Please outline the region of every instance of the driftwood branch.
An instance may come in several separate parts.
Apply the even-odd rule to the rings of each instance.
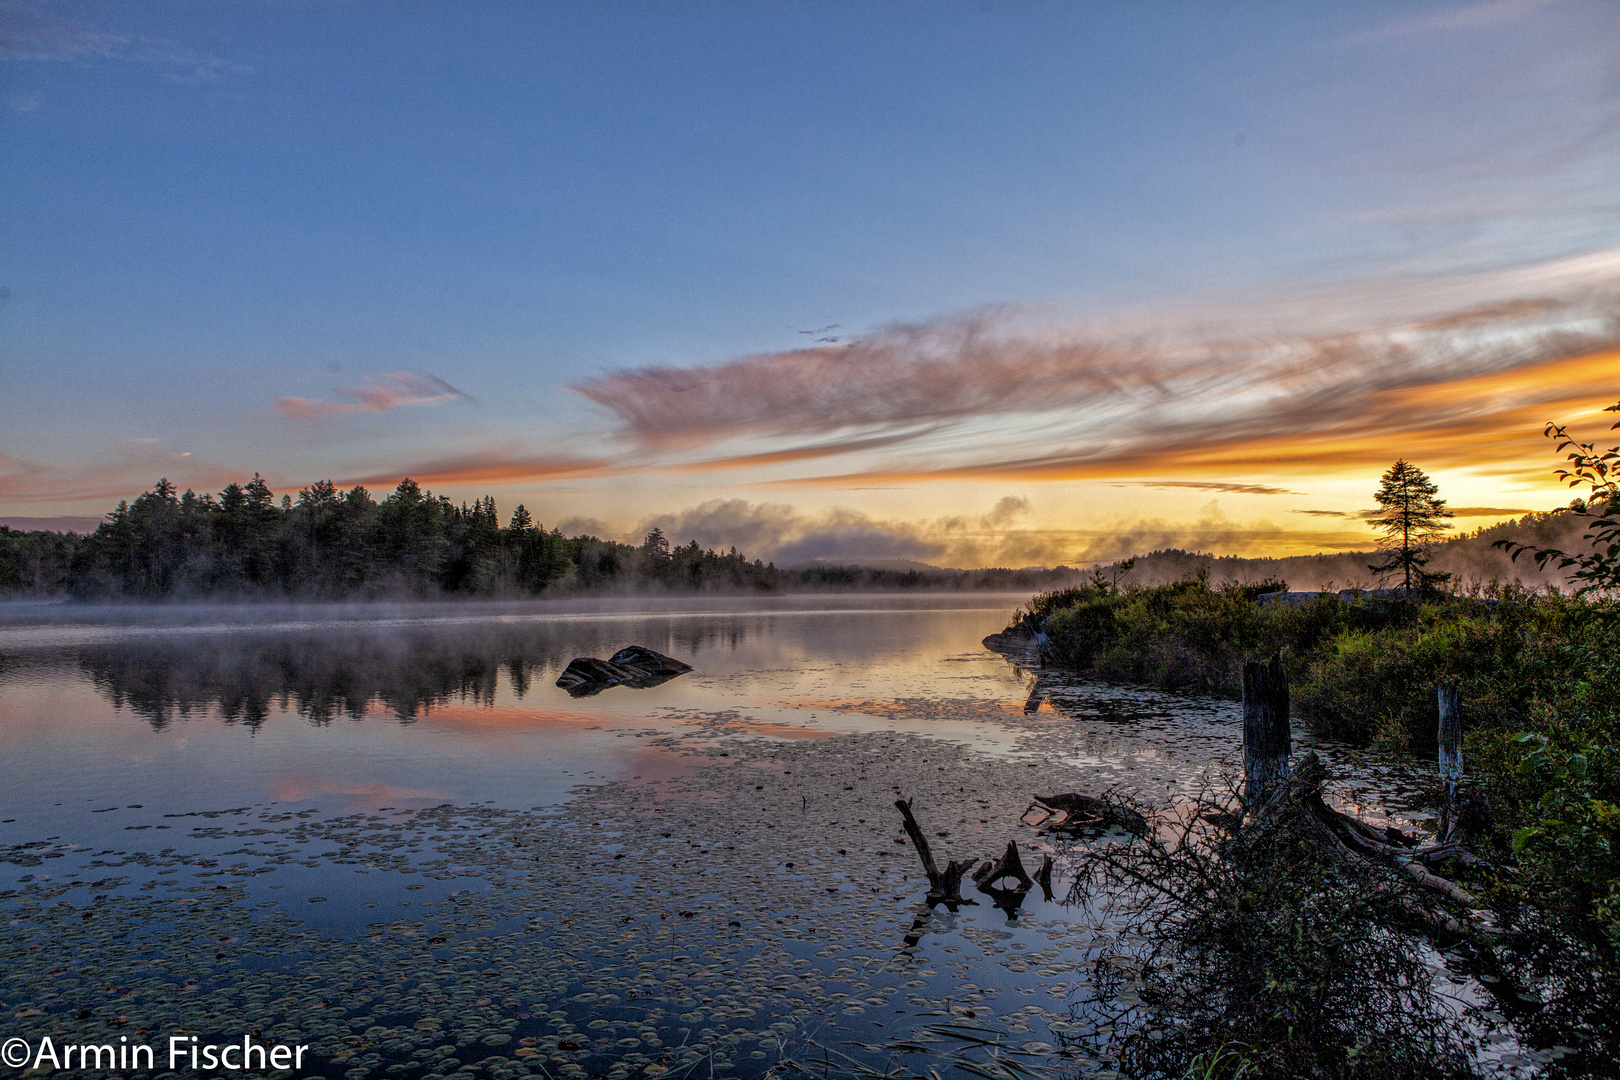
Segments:
[[[913,813],[911,799],[896,800],[895,805],[902,815],[905,830],[918,854],[930,884],[930,897],[950,903],[972,903],[963,899],[960,894],[960,887],[963,876],[973,865],[971,860],[948,860],[946,867],[942,872],[938,867],[927,839]]]

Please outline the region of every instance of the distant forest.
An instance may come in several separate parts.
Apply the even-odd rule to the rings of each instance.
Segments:
[[[586,593],[863,591],[896,589],[1041,591],[1068,587],[1096,573],[1121,584],[1158,585],[1207,570],[1211,581],[1283,580],[1296,590],[1375,585],[1368,552],[1343,552],[1282,558],[1244,558],[1168,549],[1139,556],[1128,570],[1118,563],[1095,569],[891,569],[830,565],[783,569],[736,552],[704,549],[695,541],[675,546],[656,529],[639,546],[543,528],[520,504],[502,525],[492,496],[467,506],[424,490],[408,478],[379,502],[362,486],[343,491],[324,481],[278,500],[258,475],[246,485],[230,484],[218,496],[179,491],[165,479],[131,502],[122,502],[92,534],[0,529],[0,596],[98,599],[476,597],[499,598]],[[1581,549],[1584,520],[1559,509],[1500,523],[1434,546],[1432,568],[1452,572],[1454,583],[1518,579],[1529,585],[1563,585],[1562,573],[1538,570],[1528,559],[1513,563],[1490,542],[1507,537],[1539,545]]]
[[[1383,561],[1378,551],[1365,550],[1270,558],[1222,556],[1171,548],[1137,556],[1127,571],[1120,562],[1100,566],[1094,571],[1123,585],[1156,586],[1184,580],[1203,571],[1212,583],[1227,581],[1253,583],[1278,579],[1298,591],[1371,587],[1392,584],[1370,569],[1370,564]],[[1456,536],[1431,546],[1429,570],[1451,574],[1449,588],[1467,590],[1471,585],[1516,580],[1529,587],[1549,586],[1563,588],[1568,584],[1567,574],[1553,565],[1541,570],[1528,556],[1513,562],[1509,554],[1492,546],[1495,541],[1509,539],[1539,547],[1553,547],[1568,551],[1588,550],[1591,544],[1583,538],[1591,521],[1562,508],[1548,512],[1535,512]]]
[[[72,596],[87,599],[502,597],[625,592],[753,592],[898,589],[1039,590],[1071,585],[1080,575],[1074,570],[901,570],[832,566],[785,570],[738,553],[704,549],[695,541],[676,547],[656,528],[639,546],[545,529],[520,504],[502,526],[492,497],[458,505],[406,478],[381,502],[359,485],[344,492],[325,480],[278,500],[258,474],[247,485],[230,484],[217,496],[179,491],[165,479],[131,502],[122,502],[92,534],[0,529],[0,594],[18,597]]]

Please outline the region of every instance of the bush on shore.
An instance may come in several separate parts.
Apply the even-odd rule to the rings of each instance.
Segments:
[[[1316,734],[1362,744],[1376,740],[1401,746],[1433,744],[1438,720],[1434,686],[1443,681],[1458,682],[1474,723],[1502,729],[1524,726],[1531,702],[1551,700],[1564,692],[1570,640],[1591,632],[1598,606],[1556,594],[1536,595],[1511,585],[1463,597],[1366,595],[1345,599],[1331,592],[1289,603],[1261,603],[1280,583],[1211,585],[1201,573],[1166,586],[1115,589],[1093,586],[1036,596],[1029,609],[1051,639],[1052,656],[1062,665],[1099,678],[1239,697],[1243,661],[1280,652],[1291,680],[1295,715]]]
[[[1280,652],[1290,676],[1294,716],[1316,734],[1360,744],[1377,743],[1399,750],[1434,747],[1437,731],[1436,684],[1456,682],[1463,700],[1468,768],[1486,792],[1502,852],[1512,852],[1519,874],[1502,882],[1503,895],[1530,900],[1586,928],[1604,956],[1620,956],[1620,601],[1530,593],[1516,586],[1492,587],[1471,596],[1367,595],[1346,599],[1330,593],[1293,603],[1260,603],[1259,590],[1274,591],[1277,583],[1212,585],[1201,575],[1166,586],[1117,588],[1100,584],[1036,596],[1028,610],[1050,637],[1053,656],[1062,665],[1095,677],[1239,697],[1243,661]]]

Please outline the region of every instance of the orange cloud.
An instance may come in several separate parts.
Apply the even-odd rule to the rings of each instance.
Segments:
[[[993,312],[933,325],[896,327],[868,340],[742,358],[725,364],[696,368],[647,368],[610,374],[570,387],[572,391],[611,410],[641,444],[662,450],[707,445],[741,434],[823,433],[872,425],[909,427],[970,416],[1019,411],[1037,404],[1075,400],[1082,395],[1148,388],[1159,375],[1145,367],[1136,350],[1085,340],[1056,343],[1020,340],[1000,332]]]
[[[1302,495],[1306,493],[1264,484],[1240,483],[1217,481],[1144,481],[1133,484],[1117,484],[1113,486],[1170,489],[1183,488],[1240,494],[1285,495]]]
[[[10,510],[18,503],[57,507],[93,500],[103,501],[130,497],[165,476],[182,488],[210,490],[247,479],[247,474],[195,458],[189,453],[163,450],[156,439],[134,439],[117,442],[110,457],[105,461],[52,464],[37,462],[0,451],[0,496],[11,502]]]
[[[1468,466],[1545,477],[1545,449],[1535,436],[1549,417],[1569,418],[1620,395],[1620,321],[1612,314],[1620,292],[1620,250],[1587,259],[1446,284],[1447,310],[1395,315],[1398,289],[1344,301],[1351,311],[1331,310],[1339,297],[1318,297],[1293,312],[1296,330],[1275,334],[1229,331],[1223,336],[1172,327],[1156,334],[1030,330],[1023,312],[1001,308],[935,324],[889,328],[864,339],[686,368],[645,368],[612,373],[569,388],[614,413],[629,439],[665,460],[657,468],[699,472],[777,466],[769,484],[840,486],[960,479],[1057,480],[1140,477],[1151,482],[1259,494],[1287,490],[1270,479],[1358,471],[1404,455],[1430,466]],[[859,467],[832,475],[782,475],[795,463],[852,452],[870,455]],[[1356,321],[1365,328],[1314,332],[1304,326]],[[686,462],[680,456],[725,445],[729,451]]]
[[[1312,406],[1296,401],[1291,409],[1274,409],[1261,416],[1216,419],[1146,431],[1137,439],[1104,447],[1076,446],[1042,455],[946,467],[872,471],[770,481],[779,485],[845,486],[853,482],[911,482],[952,479],[1028,481],[1157,477],[1168,473],[1212,475],[1325,476],[1384,467],[1397,455],[1418,461],[1425,467],[1473,468],[1538,482],[1548,478],[1552,447],[1539,436],[1548,420],[1596,426],[1604,407],[1620,395],[1620,351],[1610,350],[1552,359],[1513,370],[1461,375],[1424,384],[1367,389],[1339,388],[1337,401]]]
[[[494,486],[611,475],[624,470],[620,465],[603,459],[548,458],[524,454],[515,447],[497,447],[460,455],[417,462],[404,469],[369,474],[342,481],[341,485],[393,486],[407,476],[424,485],[454,486],[483,484]]]
[[[281,397],[275,403],[276,410],[284,416],[298,420],[310,420],[330,415],[358,412],[383,412],[403,406],[427,406],[469,399],[467,395],[435,375],[404,372],[390,372],[380,376],[366,376],[364,385],[338,389],[337,394],[352,400],[339,403],[324,403],[298,397]]]
[[[886,447],[909,441],[938,428],[932,428],[921,431],[909,431],[891,435],[823,443],[777,451],[735,455],[692,462],[661,466],[665,471],[682,472],[699,472],[720,471],[796,462]]]

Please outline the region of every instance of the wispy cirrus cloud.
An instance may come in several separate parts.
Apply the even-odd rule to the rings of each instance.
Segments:
[[[799,446],[781,450],[739,454],[731,456],[665,465],[666,470],[678,472],[709,472],[794,463],[893,446],[912,441],[921,436],[941,429],[937,425],[886,435],[845,439]]]
[[[379,376],[365,376],[362,385],[341,388],[335,393],[345,401],[329,403],[298,397],[283,397],[276,400],[275,408],[281,415],[298,420],[309,420],[327,416],[361,412],[385,412],[399,407],[435,405],[470,399],[467,395],[438,376],[422,373],[390,372]]]
[[[420,484],[438,486],[531,484],[611,475],[622,470],[620,465],[610,460],[595,458],[567,458],[536,454],[521,444],[510,443],[482,447],[460,453],[408,462],[404,467],[361,473],[343,480],[340,485],[392,486],[408,476]]]
[[[637,441],[652,449],[679,449],[710,444],[735,435],[820,435],[844,429],[915,427],[920,432],[941,421],[1026,410],[1043,402],[1070,402],[1093,394],[1114,394],[1150,387],[1155,376],[1144,377],[1141,352],[1100,341],[1039,342],[1006,335],[1001,326],[1017,309],[994,309],[934,324],[894,326],[872,337],[848,343],[751,356],[718,365],[696,368],[646,368],[610,373],[569,388],[613,412]]]
[[[1184,481],[1142,480],[1128,484],[1118,484],[1114,486],[1127,487],[1170,489],[1183,488],[1241,494],[1280,495],[1302,495],[1306,493],[1269,485],[1211,481]]]
[[[1486,0],[1482,2],[1457,4],[1439,11],[1392,22],[1346,37],[1346,44],[1365,44],[1408,38],[1479,30],[1517,19],[1555,3],[1560,0]]]
[[[14,2],[0,3],[0,59],[9,60],[84,63],[115,61],[148,65],[173,82],[206,82],[228,75],[252,73],[252,67],[192,49],[177,42],[140,35],[119,33],[64,21],[43,12],[39,5]]]
[[[1537,512],[1528,508],[1511,508],[1480,506],[1460,506],[1447,508],[1452,518],[1484,518],[1517,517]],[[1318,509],[1293,509],[1290,513],[1320,517],[1329,517],[1365,521],[1372,521],[1384,512],[1376,509],[1345,511]]]
[[[1377,295],[1317,296],[1274,311],[1251,310],[1254,326],[1207,330],[1187,320],[1133,333],[1031,328],[1030,312],[1003,307],[931,324],[892,327],[849,343],[751,356],[708,366],[614,371],[569,388],[613,413],[623,434],[663,467],[710,470],[778,466],[771,483],[850,485],[935,479],[1045,480],[1144,477],[1146,482],[1255,494],[1290,492],[1270,478],[1342,473],[1405,456],[1432,466],[1451,466],[1546,472],[1537,435],[1545,419],[1578,417],[1620,394],[1620,248],[1569,260],[1425,286],[1420,302],[1408,302],[1392,284]],[[819,476],[781,467],[836,453],[855,455],[856,468]]]
[[[97,461],[44,463],[0,451],[0,498],[7,500],[6,510],[37,506],[55,508],[127,498],[144,490],[164,476],[180,487],[209,491],[247,479],[248,473],[195,458],[191,453],[166,450],[156,438],[117,439]]]

